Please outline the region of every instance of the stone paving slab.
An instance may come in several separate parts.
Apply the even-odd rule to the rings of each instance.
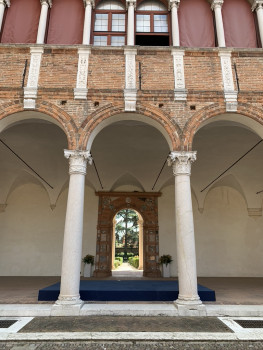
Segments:
[[[16,342],[0,343],[0,349],[3,350],[72,350],[262,350],[263,346],[263,342],[246,342],[242,341],[238,342],[215,342],[217,341],[203,342],[198,341],[190,342],[181,341],[155,342],[144,341],[136,342],[95,342],[79,341],[75,342],[69,341],[66,342],[62,341],[60,342],[36,342],[32,343],[26,342]]]
[[[88,317],[36,317],[20,330],[20,333],[57,332],[214,332],[224,332],[228,333],[233,331],[217,318],[213,317],[131,317],[105,316],[90,316]]]

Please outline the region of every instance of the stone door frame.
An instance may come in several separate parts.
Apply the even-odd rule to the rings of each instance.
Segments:
[[[160,277],[161,275],[158,262],[159,256],[159,237],[158,214],[158,198],[162,194],[159,192],[96,192],[96,195],[99,196],[99,206],[98,217],[97,234],[96,255],[94,277],[106,277],[112,275],[112,248],[113,226],[113,220],[116,214],[121,210],[127,208],[137,211],[143,217],[143,262],[144,270],[143,275],[147,277]]]

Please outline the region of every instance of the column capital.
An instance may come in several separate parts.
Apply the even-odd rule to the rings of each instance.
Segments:
[[[214,8],[222,8],[224,1],[225,0],[212,0],[211,9],[214,10],[216,9]]]
[[[178,9],[180,4],[180,0],[169,0],[168,3],[168,7],[170,11],[173,7],[176,7]]]
[[[47,4],[51,9],[52,5],[52,0],[40,0],[41,4],[42,5]]]
[[[69,150],[64,150],[64,155],[68,160],[69,158],[69,174],[79,174],[86,175],[86,169],[87,161],[91,166],[92,162],[92,159],[90,151]]]
[[[126,8],[127,10],[129,6],[134,6],[134,9],[136,9],[136,0],[126,0]]]
[[[254,0],[252,7],[252,11],[256,10],[256,11],[260,9],[263,9],[263,0]]]
[[[0,0],[0,4],[4,5],[5,6],[10,7],[11,3],[10,5],[10,0]]]
[[[85,9],[89,4],[92,8],[95,8],[95,1],[93,0],[83,0],[84,5]]]
[[[174,176],[179,175],[191,175],[191,163],[193,163],[196,159],[196,151],[187,151],[189,152],[183,151],[172,151],[169,156],[168,159],[168,166],[173,166],[173,172]]]

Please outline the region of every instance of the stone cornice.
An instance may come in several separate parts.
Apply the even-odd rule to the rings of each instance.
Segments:
[[[196,159],[196,151],[187,151],[189,152],[183,151],[175,151],[171,152],[168,158],[168,166],[173,166],[173,172],[174,176],[181,175],[191,175],[191,163],[195,161]]]
[[[221,8],[222,8],[224,1],[225,0],[213,0],[211,5],[211,9],[213,10],[218,7]]]

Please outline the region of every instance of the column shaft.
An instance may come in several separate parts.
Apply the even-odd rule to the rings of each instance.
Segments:
[[[194,227],[193,218],[190,180],[191,164],[196,158],[196,152],[171,152],[168,162],[169,165],[173,165],[173,171],[175,178],[175,208],[176,230],[177,253],[179,288],[179,296],[176,302],[178,304],[193,304],[197,305],[201,303],[197,290],[196,256],[195,249]]]
[[[221,5],[218,5],[214,7],[216,24],[217,37],[218,41],[218,46],[220,47],[224,47],[226,46],[225,41],[224,29],[223,22],[221,7]]]
[[[41,4],[41,12],[39,22],[37,37],[37,39],[36,43],[39,44],[43,44],[44,42],[46,30],[47,21],[47,17],[48,13],[49,5],[47,1],[42,1]]]
[[[174,4],[171,9],[172,19],[172,42],[173,46],[180,46],[179,26],[178,17],[178,9],[176,5]]]
[[[134,27],[134,20],[135,2],[133,1],[127,1],[128,13],[128,18],[127,35],[127,45],[132,46],[134,46],[134,38],[135,34]]]
[[[60,295],[57,303],[62,303],[77,304],[81,303],[79,295],[80,274],[81,268],[82,239],[83,225],[84,194],[85,186],[85,179],[87,158],[91,159],[89,152],[71,151],[65,151],[65,156],[70,160],[70,178],[65,225],[62,264],[61,283]]]
[[[4,13],[6,4],[5,5],[5,1],[1,0],[3,1],[0,1],[0,32],[2,29],[2,25]]]
[[[85,12],[85,16],[83,34],[83,45],[90,45],[91,27],[91,21],[92,7],[92,3],[89,1],[86,2]]]
[[[261,42],[262,48],[263,46],[263,9],[262,4],[260,7],[259,5],[256,11],[257,11],[257,16],[259,29]]]

